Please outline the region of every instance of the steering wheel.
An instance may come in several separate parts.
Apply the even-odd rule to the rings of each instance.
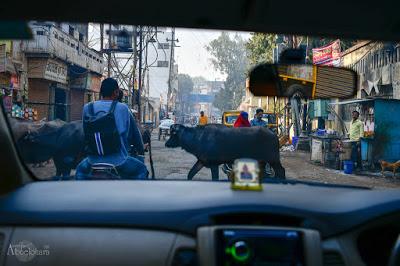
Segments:
[[[388,265],[389,266],[396,266],[400,265],[400,235],[399,235],[392,250]]]

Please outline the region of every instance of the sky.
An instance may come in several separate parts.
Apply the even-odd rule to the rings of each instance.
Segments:
[[[188,74],[193,77],[198,76],[202,76],[209,80],[225,80],[226,76],[215,70],[210,60],[212,57],[205,47],[210,42],[218,37],[222,31],[210,30],[186,29],[176,28],[175,36],[179,41],[175,50],[175,59],[178,66],[178,72],[181,73]],[[248,39],[250,35],[249,33],[240,32],[237,34],[241,35],[244,39]],[[232,31],[232,35],[236,33]]]
[[[213,40],[217,38],[221,34],[222,30],[206,30],[192,29],[176,28],[175,37],[180,41],[175,44],[180,47],[175,47],[175,60],[178,65],[178,73],[188,74],[193,77],[202,76],[208,80],[225,80],[226,76],[213,68],[210,60],[212,57],[205,47]],[[92,47],[99,50],[100,44],[100,30],[98,24],[89,24],[89,41]],[[229,32],[232,36],[237,33],[245,39],[250,38],[250,34],[245,32]]]

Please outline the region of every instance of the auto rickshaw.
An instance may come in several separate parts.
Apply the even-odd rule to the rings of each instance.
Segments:
[[[234,124],[240,114],[240,111],[234,110],[230,111],[227,111],[223,113],[222,118],[222,124],[223,124],[228,127],[233,127]]]
[[[272,112],[264,112],[263,115],[262,119],[268,123],[268,128],[270,129],[277,134],[278,134],[278,123],[277,114]]]

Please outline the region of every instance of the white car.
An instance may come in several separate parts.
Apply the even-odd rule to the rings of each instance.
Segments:
[[[169,127],[175,123],[174,120],[170,119],[164,119],[166,120],[161,120],[160,122],[159,129],[168,130],[170,129],[171,128]]]
[[[159,140],[161,140],[161,136],[163,136],[164,141],[165,140],[167,135],[169,135],[169,131],[172,124],[173,125],[175,123],[174,120],[170,119],[164,119],[166,120],[161,120],[159,127],[158,141]]]

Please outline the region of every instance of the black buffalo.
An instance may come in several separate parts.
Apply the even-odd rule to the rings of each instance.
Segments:
[[[188,174],[188,179],[192,179],[202,167],[207,167],[211,169],[212,177],[213,180],[218,179],[218,165],[226,163],[233,163],[234,160],[240,158],[249,158],[257,160],[263,165],[268,162],[274,170],[276,177],[285,178],[285,170],[280,163],[279,144],[278,138],[273,132],[266,128],[260,127],[255,127],[229,128],[222,126],[213,125],[202,127],[191,128],[176,124],[171,126],[170,133],[170,137],[164,146],[172,148],[181,147],[186,151],[196,156],[197,161]]]
[[[65,123],[60,126],[56,126],[52,125],[52,122],[48,122],[43,126],[37,130],[31,131],[17,141],[17,144],[23,160],[27,163],[39,163],[48,160],[52,158],[56,168],[56,176],[69,176],[71,169],[75,168],[85,153],[85,147],[84,134],[82,125],[82,121],[74,121],[69,123]]]
[[[56,169],[56,176],[69,176],[72,169],[75,169],[81,160],[88,155],[85,146],[85,141],[82,121],[75,121],[67,123],[62,121],[39,122],[37,123],[13,120],[11,123],[20,153],[25,162],[34,164],[43,162],[53,158]],[[151,149],[151,134],[149,130],[145,130],[139,126],[142,134],[143,142],[149,144],[147,149]],[[154,178],[154,171],[152,166],[152,175]]]

